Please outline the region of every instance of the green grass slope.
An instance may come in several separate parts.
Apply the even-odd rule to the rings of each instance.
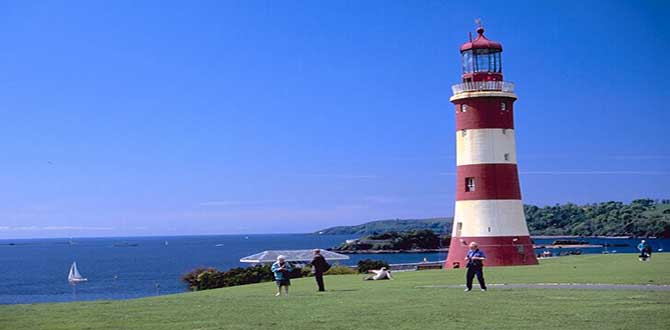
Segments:
[[[666,329],[670,321],[670,292],[536,289],[492,289],[485,293],[477,291],[465,293],[459,288],[423,288],[421,286],[462,284],[465,270],[457,270],[396,273],[394,281],[364,282],[359,275],[327,276],[326,281],[328,292],[316,293],[313,278],[294,279],[290,297],[274,297],[274,284],[268,283],[124,301],[105,301],[76,303],[0,306],[0,329],[164,329],[360,329],[647,329]],[[656,254],[651,263],[640,263],[633,254],[621,255],[595,255],[573,256],[541,261],[539,266],[491,268],[485,270],[489,283],[601,283],[670,284],[670,254]]]

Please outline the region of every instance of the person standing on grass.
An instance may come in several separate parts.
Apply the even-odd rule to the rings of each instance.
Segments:
[[[648,259],[646,258],[651,258],[652,250],[652,249],[649,243],[642,239],[640,243],[637,247],[640,252],[639,256],[641,260],[645,261]]]
[[[323,278],[324,273],[328,271],[330,267],[325,258],[321,254],[320,249],[313,249],[314,256],[312,260],[309,264],[312,268],[312,272],[315,276],[316,282],[318,287],[318,291],[321,292],[325,291],[325,288]]]
[[[652,248],[650,244],[648,242],[647,245],[645,249],[645,251],[647,255],[648,258],[651,259],[652,253]]]
[[[475,242],[471,242],[469,246],[470,250],[467,254],[465,260],[467,260],[466,287],[465,291],[467,292],[471,291],[474,277],[477,276],[477,279],[483,292],[487,290],[483,274],[483,262],[486,258],[485,254],[478,248],[478,244]]]
[[[288,297],[288,293],[290,284],[290,273],[292,269],[291,265],[285,260],[285,256],[281,255],[277,257],[277,262],[272,264],[271,269],[274,275],[276,281],[277,287],[277,292],[275,296],[281,296],[281,288],[284,287],[285,289],[285,293]]]

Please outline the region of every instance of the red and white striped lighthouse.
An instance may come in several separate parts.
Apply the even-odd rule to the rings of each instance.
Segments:
[[[478,36],[461,46],[463,68],[462,83],[452,86],[453,95],[449,100],[455,104],[456,123],[457,159],[456,199],[452,236],[445,268],[465,267],[464,259],[471,241],[477,242],[486,255],[485,266],[533,265],[537,263],[524,215],[517,170],[515,136],[513,120],[514,102],[517,98],[514,92],[514,85],[503,80],[501,59],[502,45],[485,37],[481,25],[477,30]]]

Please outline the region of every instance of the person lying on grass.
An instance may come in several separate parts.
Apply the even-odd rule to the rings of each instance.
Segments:
[[[383,267],[379,270],[369,270],[368,273],[372,273],[375,275],[371,275],[364,278],[364,280],[391,280],[393,279],[391,273],[391,271],[386,269],[386,267]]]

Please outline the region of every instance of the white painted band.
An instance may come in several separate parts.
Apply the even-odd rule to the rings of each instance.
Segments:
[[[456,202],[452,237],[456,237],[463,236],[467,237],[496,236],[525,236],[529,235],[528,229],[523,210],[523,205],[521,200],[467,200]]]
[[[515,134],[514,129],[506,129],[495,128],[491,129],[477,129],[461,130],[456,132],[457,152],[457,165],[488,164],[516,164],[516,157]]]
[[[474,91],[472,92],[465,92],[454,95],[450,97],[450,101],[453,102],[458,100],[470,98],[487,97],[505,97],[510,98],[517,99],[516,94],[508,92],[496,91]]]

